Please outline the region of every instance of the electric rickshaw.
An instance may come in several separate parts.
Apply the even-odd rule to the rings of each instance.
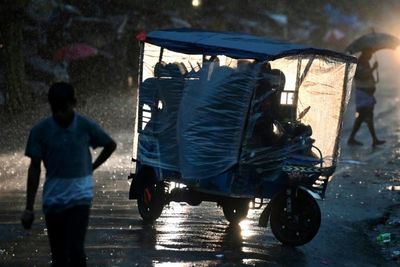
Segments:
[[[268,222],[275,237],[284,244],[295,246],[302,245],[312,240],[319,230],[321,219],[321,213],[316,199],[324,198],[328,182],[335,170],[339,151],[339,143],[343,114],[347,104],[356,64],[355,57],[332,51],[239,33],[206,31],[189,29],[168,29],[139,34],[140,52],[135,129],[133,135],[133,148],[131,180],[129,199],[136,199],[139,212],[144,221],[153,222],[159,218],[165,205],[173,201],[199,205],[204,201],[215,202],[229,223],[238,223],[247,216],[249,208],[264,208],[259,219],[259,226],[266,227]]]

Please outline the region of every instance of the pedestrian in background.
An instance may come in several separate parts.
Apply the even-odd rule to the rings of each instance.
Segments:
[[[364,50],[359,57],[356,72],[354,78],[355,83],[356,111],[356,116],[350,136],[348,140],[348,145],[363,145],[363,143],[355,139],[356,134],[360,128],[361,125],[364,121],[366,123],[372,138],[372,146],[383,145],[386,142],[383,140],[379,140],[376,134],[374,124],[374,114],[373,114],[376,101],[374,94],[376,90],[376,82],[373,75],[373,71],[378,68],[378,64],[376,61],[372,67],[371,67],[369,62],[371,58],[374,51],[372,50]]]
[[[48,99],[51,109],[52,115],[35,125],[30,132],[25,153],[31,159],[28,171],[26,208],[21,217],[22,224],[26,229],[30,229],[34,219],[34,202],[40,181],[41,165],[42,160],[46,171],[46,177],[43,190],[43,207],[52,256],[52,266],[86,266],[86,256],[84,250],[84,241],[88,224],[89,212],[93,196],[93,171],[108,159],[116,148],[116,143],[102,128],[93,121],[75,112],[74,108],[76,103],[74,88],[70,84],[61,82],[51,85],[48,94]],[[98,157],[92,162],[90,147],[94,149],[98,147],[103,148]]]

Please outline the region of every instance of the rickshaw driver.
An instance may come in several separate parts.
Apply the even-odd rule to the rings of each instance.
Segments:
[[[282,91],[285,85],[285,77],[282,71],[275,69],[271,69],[269,64],[264,68],[262,68],[259,75],[260,79],[256,89],[255,99],[265,98],[262,102],[260,107],[261,115],[257,120],[254,127],[251,142],[253,146],[258,147],[270,146],[279,143],[280,135],[274,132],[274,124],[281,122],[281,117],[279,111],[280,100],[279,97],[279,92]]]

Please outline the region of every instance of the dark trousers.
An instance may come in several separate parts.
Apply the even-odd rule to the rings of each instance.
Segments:
[[[86,256],[84,250],[84,242],[87,229],[90,209],[89,205],[80,205],[65,210],[60,213],[54,213],[46,214],[45,217],[48,234],[52,256],[52,267],[67,266],[72,266],[77,267],[86,266]]]
[[[366,123],[372,138],[374,141],[378,139],[375,132],[373,116],[373,107],[364,107],[362,108],[358,108],[357,111],[357,117],[354,122],[352,131],[350,135],[350,139],[353,139],[358,131],[362,123],[364,122]]]

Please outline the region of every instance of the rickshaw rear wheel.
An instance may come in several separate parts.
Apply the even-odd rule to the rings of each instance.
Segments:
[[[307,192],[305,190],[297,188],[298,189],[293,189],[289,197],[285,191],[278,193],[271,201],[271,208],[270,223],[271,229],[275,237],[281,242],[286,245],[293,246],[301,246],[311,241],[318,232],[321,222],[321,214],[319,206],[315,199]],[[290,196],[291,199],[291,212],[288,208],[288,203],[287,201]]]
[[[140,191],[139,196],[137,200],[138,209],[139,213],[143,220],[147,223],[151,223],[158,219],[162,213],[165,202],[165,187],[163,182],[159,182],[157,183],[149,183],[143,186],[142,190]]]
[[[246,218],[249,210],[249,206],[250,200],[246,199],[232,199],[221,204],[225,218],[232,224],[238,224],[238,223]]]

